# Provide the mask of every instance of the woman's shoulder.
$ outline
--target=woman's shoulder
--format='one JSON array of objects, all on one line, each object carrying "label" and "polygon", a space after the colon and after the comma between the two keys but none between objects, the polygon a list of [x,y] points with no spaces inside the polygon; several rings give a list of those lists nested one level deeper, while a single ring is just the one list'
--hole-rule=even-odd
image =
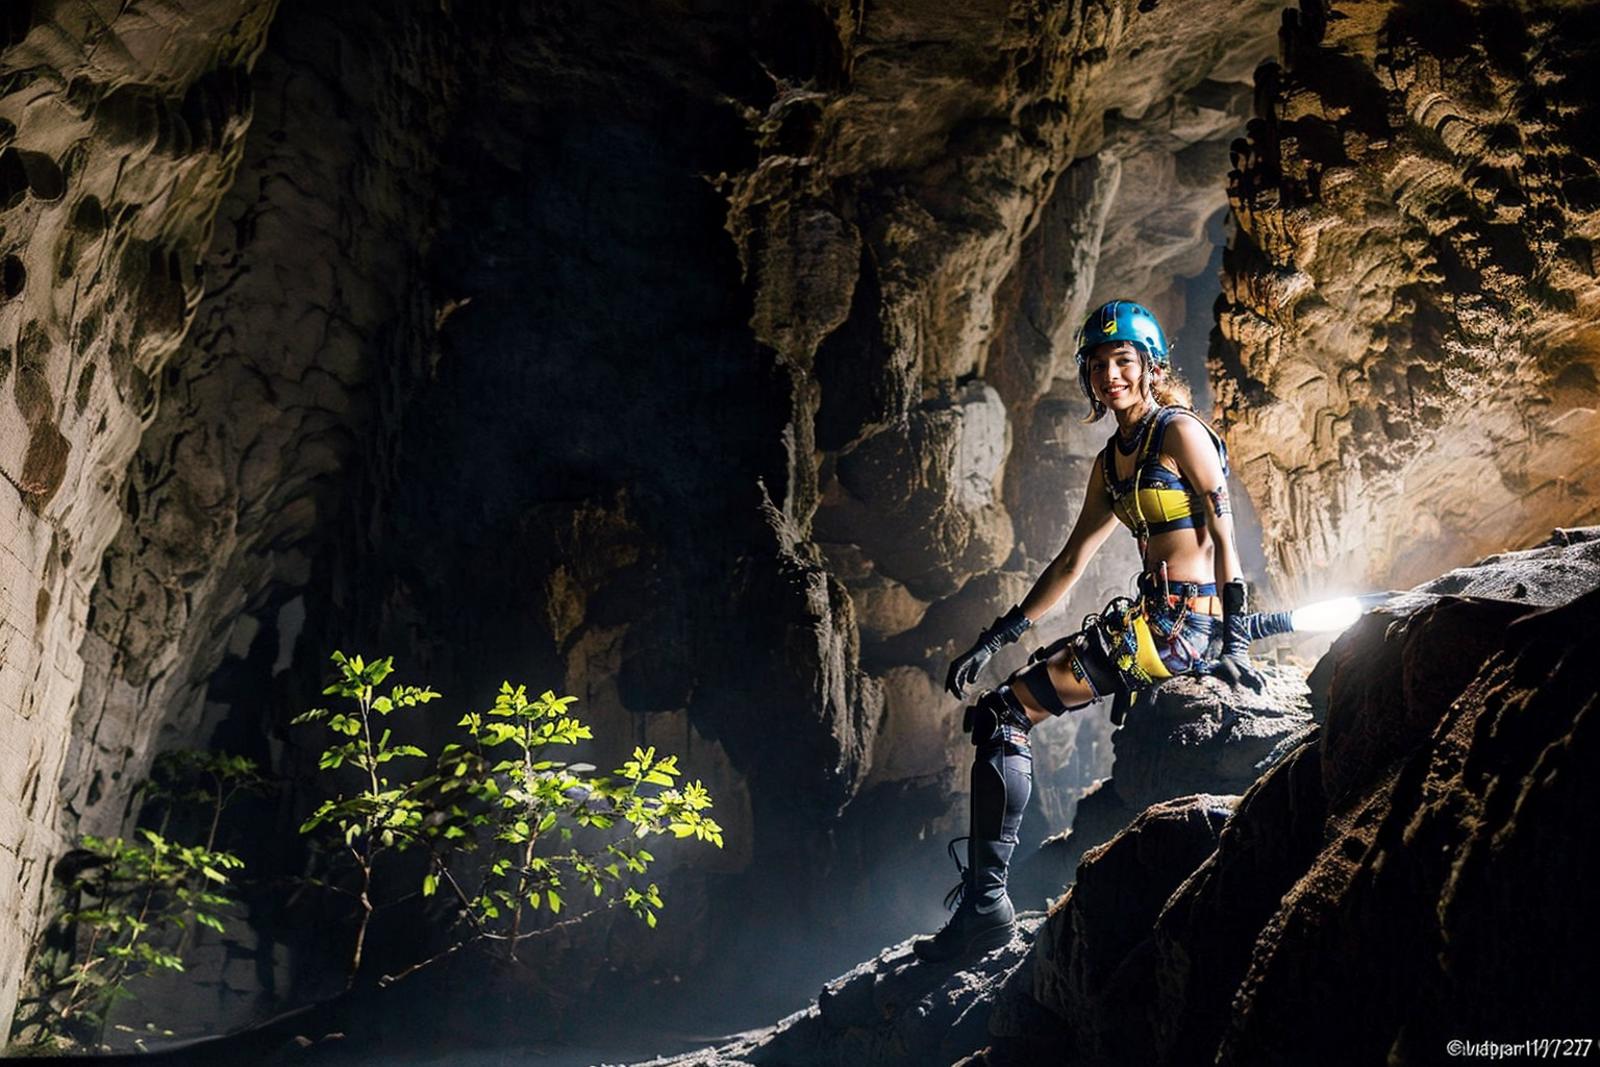
[{"label": "woman's shoulder", "polygon": [[1185,440],[1197,443],[1205,439],[1217,440],[1219,437],[1216,432],[1199,414],[1187,407],[1179,405],[1169,405],[1164,407],[1157,413],[1157,442],[1161,442],[1169,432],[1177,434]]},{"label": "woman's shoulder", "polygon": [[1214,449],[1221,459],[1226,472],[1228,465],[1226,446],[1218,433],[1199,415],[1190,408],[1173,405],[1163,409],[1158,417],[1161,423],[1158,448],[1162,453],[1173,454],[1176,448],[1191,451],[1207,448]]}]

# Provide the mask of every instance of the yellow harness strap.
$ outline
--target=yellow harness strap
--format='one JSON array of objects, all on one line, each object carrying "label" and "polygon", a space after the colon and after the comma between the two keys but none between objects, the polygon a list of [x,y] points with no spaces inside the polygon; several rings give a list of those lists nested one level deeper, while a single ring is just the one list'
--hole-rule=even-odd
[{"label": "yellow harness strap", "polygon": [[1132,623],[1136,638],[1136,661],[1139,667],[1153,679],[1162,679],[1171,677],[1171,673],[1165,665],[1157,651],[1154,639],[1146,619],[1142,612],[1134,618]]}]

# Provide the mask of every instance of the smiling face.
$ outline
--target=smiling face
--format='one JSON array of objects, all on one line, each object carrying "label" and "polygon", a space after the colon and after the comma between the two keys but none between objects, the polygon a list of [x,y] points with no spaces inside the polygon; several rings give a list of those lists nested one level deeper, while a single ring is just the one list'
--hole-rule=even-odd
[{"label": "smiling face", "polygon": [[[1144,403],[1147,392],[1144,361],[1138,348],[1127,340],[1101,344],[1090,352],[1087,359],[1088,377],[1095,399],[1113,413],[1119,415],[1136,409]],[[1152,368],[1150,374],[1160,374],[1159,368]]]}]

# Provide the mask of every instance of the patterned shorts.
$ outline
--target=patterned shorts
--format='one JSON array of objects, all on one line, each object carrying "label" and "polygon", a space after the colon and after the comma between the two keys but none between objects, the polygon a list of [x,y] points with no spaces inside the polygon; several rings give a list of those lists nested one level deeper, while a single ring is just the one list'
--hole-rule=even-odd
[{"label": "patterned shorts", "polygon": [[1036,659],[1044,659],[1068,651],[1071,670],[1098,697],[1145,688],[1159,680],[1192,671],[1213,656],[1213,644],[1221,640],[1220,602],[1211,583],[1172,583],[1169,595],[1146,590],[1137,601],[1126,597],[1115,598],[1100,614],[1089,617],[1083,630],[1054,642],[1034,655]]}]

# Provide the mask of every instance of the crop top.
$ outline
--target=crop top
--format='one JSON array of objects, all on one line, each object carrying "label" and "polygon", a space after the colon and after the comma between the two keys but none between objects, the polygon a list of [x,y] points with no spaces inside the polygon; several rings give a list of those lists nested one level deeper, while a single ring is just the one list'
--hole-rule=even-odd
[{"label": "crop top", "polygon": [[1202,498],[1184,478],[1161,463],[1161,444],[1167,427],[1174,418],[1184,414],[1194,417],[1211,437],[1217,449],[1225,478],[1229,471],[1226,447],[1218,435],[1188,408],[1167,405],[1159,409],[1146,428],[1136,454],[1134,469],[1127,479],[1117,479],[1115,471],[1116,433],[1112,435],[1103,451],[1104,478],[1114,516],[1130,529],[1141,545],[1151,536],[1176,530],[1200,527],[1204,522],[1204,506]]}]

